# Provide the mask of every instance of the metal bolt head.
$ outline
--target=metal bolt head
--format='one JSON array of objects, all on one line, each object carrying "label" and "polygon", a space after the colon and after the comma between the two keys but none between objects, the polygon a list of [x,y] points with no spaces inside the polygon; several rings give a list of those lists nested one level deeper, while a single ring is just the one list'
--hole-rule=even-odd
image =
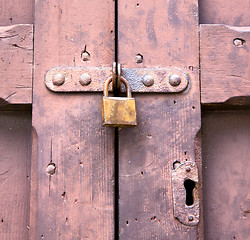
[{"label": "metal bolt head", "polygon": [[142,80],[142,83],[147,87],[149,87],[153,85],[154,84],[154,80],[152,76],[150,75],[145,75]]},{"label": "metal bolt head", "polygon": [[233,42],[235,46],[242,46],[244,42],[242,39],[239,39],[238,38],[234,39],[234,42]]},{"label": "metal bolt head", "polygon": [[194,219],[192,215],[190,215],[189,217],[188,215],[188,220],[190,221],[194,221],[192,220]]},{"label": "metal bolt head", "polygon": [[190,166],[187,166],[186,168],[186,172],[190,172],[191,170]]},{"label": "metal bolt head", "polygon": [[80,74],[79,81],[82,86],[85,86],[91,83],[92,80],[90,75],[87,73],[83,73],[81,76]]},{"label": "metal bolt head", "polygon": [[143,56],[141,54],[137,54],[135,59],[136,63],[142,63],[143,61]]},{"label": "metal bolt head", "polygon": [[169,77],[169,81],[170,85],[175,87],[178,86],[181,82],[181,77],[176,74],[171,74]]},{"label": "metal bolt head", "polygon": [[49,163],[46,169],[47,174],[49,175],[53,175],[55,173],[56,167],[54,163],[50,163],[50,165]]},{"label": "metal bolt head", "polygon": [[57,73],[53,75],[52,80],[53,84],[57,86],[59,86],[63,84],[64,84],[65,80],[65,76],[61,73]]},{"label": "metal bolt head", "polygon": [[89,61],[90,59],[90,54],[87,52],[83,52],[81,56],[83,61]]}]

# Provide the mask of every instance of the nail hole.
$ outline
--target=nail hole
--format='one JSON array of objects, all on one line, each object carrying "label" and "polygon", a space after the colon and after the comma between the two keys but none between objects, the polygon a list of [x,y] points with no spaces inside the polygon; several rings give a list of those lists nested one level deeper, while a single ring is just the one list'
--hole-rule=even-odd
[{"label": "nail hole", "polygon": [[137,220],[139,219],[135,218],[135,222],[139,221]]},{"label": "nail hole", "polygon": [[151,217],[151,221],[155,221],[156,220],[156,216],[152,216],[154,217]]},{"label": "nail hole", "polygon": [[143,171],[142,170],[141,175],[144,175]]},{"label": "nail hole", "polygon": [[42,236],[41,234],[41,238],[44,238],[43,234]]},{"label": "nail hole", "polygon": [[137,8],[139,5],[139,3],[137,3]]},{"label": "nail hole", "polygon": [[8,19],[10,20],[11,21],[12,21],[12,17]]},{"label": "nail hole", "polygon": [[77,203],[79,201],[76,199],[75,198],[74,203]]},{"label": "nail hole", "polygon": [[175,105],[176,103],[175,99],[174,101],[173,101]]},{"label": "nail hole", "polygon": [[180,163],[180,161],[175,161],[173,164],[173,169],[176,169],[177,167]]},{"label": "nail hole", "polygon": [[192,106],[192,109],[195,109],[195,106]]},{"label": "nail hole", "polygon": [[129,225],[129,223],[130,222],[126,221],[126,225]]},{"label": "nail hole", "polygon": [[187,151],[185,151],[184,154],[187,155]]},{"label": "nail hole", "polygon": [[1,221],[3,224],[4,221],[2,217]]},{"label": "nail hole", "polygon": [[150,134],[147,135],[148,138],[152,138],[152,135]]},{"label": "nail hole", "polygon": [[66,195],[66,192],[62,192],[64,193],[61,195],[64,199]]},{"label": "nail hole", "polygon": [[193,71],[193,66],[189,66],[189,70]]},{"label": "nail hole", "polygon": [[83,162],[80,162],[80,166],[83,167]]},{"label": "nail hole", "polygon": [[55,163],[52,162],[48,164],[46,170],[47,174],[49,175],[53,175],[54,174],[56,170],[56,166]]},{"label": "nail hole", "polygon": [[194,204],[193,191],[193,190],[195,186],[195,182],[189,179],[184,181],[184,186],[186,190],[186,205],[189,206],[193,205]]},{"label": "nail hole", "polygon": [[66,220],[66,225],[68,223],[68,219],[67,216],[65,222]]},{"label": "nail hole", "polygon": [[233,40],[233,44],[238,47],[239,47],[243,45],[244,45],[245,41],[244,39],[240,38],[236,38]]},{"label": "nail hole", "polygon": [[82,49],[81,55],[81,59],[84,61],[89,61],[90,59],[90,53],[86,50],[87,46],[85,44],[84,49],[83,51]]},{"label": "nail hole", "polygon": [[139,52],[136,56],[136,63],[142,63],[143,61],[143,54],[142,56]]}]

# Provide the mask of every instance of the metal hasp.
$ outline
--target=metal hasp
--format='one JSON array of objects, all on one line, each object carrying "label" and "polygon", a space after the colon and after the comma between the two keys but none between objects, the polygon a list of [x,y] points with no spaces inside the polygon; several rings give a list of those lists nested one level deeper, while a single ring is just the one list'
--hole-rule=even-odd
[{"label": "metal hasp", "polygon": [[128,82],[125,78],[121,76],[120,78],[121,82],[125,85],[127,92],[127,97],[109,97],[108,94],[108,89],[109,85],[112,81],[112,77],[111,77],[105,82],[104,87],[104,95],[102,101],[101,110],[102,108],[102,118],[103,126],[106,127],[133,127],[137,126],[136,115],[135,99],[133,97],[132,99],[132,94],[130,86]]},{"label": "metal hasp", "polygon": [[174,217],[178,219],[182,224],[189,226],[194,226],[198,224],[200,215],[199,210],[198,184],[198,170],[197,165],[191,161],[187,161],[177,166],[173,171],[172,169],[172,189],[173,197]]},{"label": "metal hasp", "polygon": [[[118,66],[118,78],[120,74],[127,79],[131,87],[132,92],[149,92],[172,93],[180,93],[187,89],[187,88],[190,83],[189,75],[181,69],[177,68],[138,68],[134,69],[126,68],[122,68],[122,73],[119,63]],[[48,71],[45,76],[45,83],[48,89],[54,92],[103,92],[103,84],[109,77],[115,75],[112,72],[112,68],[104,67],[100,68],[90,67],[86,68],[82,67],[55,67]],[[120,91],[125,92],[125,88],[123,86]],[[113,69],[116,67],[114,64]],[[112,91],[112,86],[110,88]]]}]

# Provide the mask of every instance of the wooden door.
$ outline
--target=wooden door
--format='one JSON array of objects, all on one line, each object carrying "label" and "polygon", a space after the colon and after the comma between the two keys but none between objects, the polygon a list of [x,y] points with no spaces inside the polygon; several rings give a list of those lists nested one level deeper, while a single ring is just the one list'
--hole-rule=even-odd
[{"label": "wooden door", "polygon": [[[0,68],[0,142],[1,147],[0,170],[0,240],[45,239],[51,240],[60,239],[122,239],[127,240],[142,239],[146,240],[157,239],[204,239],[208,240],[227,239],[249,239],[250,234],[249,205],[250,199],[249,186],[250,106],[249,61],[250,21],[248,11],[250,7],[248,0],[239,3],[221,0],[135,1],[130,0],[108,1],[95,0],[91,1],[71,1],[43,0],[8,1],[2,0],[0,10],[0,49],[1,55]],[[103,128],[101,117],[101,103],[103,83],[112,73],[111,69],[113,61],[122,65],[122,74],[130,82],[136,102],[138,127],[133,128]],[[189,164],[181,177],[174,178],[184,164]],[[190,190],[185,183],[190,178],[194,180],[194,186]],[[198,178],[192,173],[194,169],[189,166],[198,166]],[[48,86],[48,73],[53,73],[50,79],[54,84]],[[170,82],[173,75],[178,84]],[[116,96],[124,94],[116,90]],[[177,179],[181,184],[176,187]]]}]

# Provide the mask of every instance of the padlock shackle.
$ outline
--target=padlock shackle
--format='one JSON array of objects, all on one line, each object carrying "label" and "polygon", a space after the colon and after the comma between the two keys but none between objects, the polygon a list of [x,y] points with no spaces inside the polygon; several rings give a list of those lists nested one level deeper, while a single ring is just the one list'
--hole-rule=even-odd
[{"label": "padlock shackle", "polygon": [[[127,93],[127,98],[132,98],[132,93],[130,85],[128,81],[122,76],[120,76],[120,78],[121,82],[125,85]],[[108,97],[108,89],[109,85],[112,81],[112,77],[108,78],[110,79],[107,79],[104,85],[104,97]]]}]

